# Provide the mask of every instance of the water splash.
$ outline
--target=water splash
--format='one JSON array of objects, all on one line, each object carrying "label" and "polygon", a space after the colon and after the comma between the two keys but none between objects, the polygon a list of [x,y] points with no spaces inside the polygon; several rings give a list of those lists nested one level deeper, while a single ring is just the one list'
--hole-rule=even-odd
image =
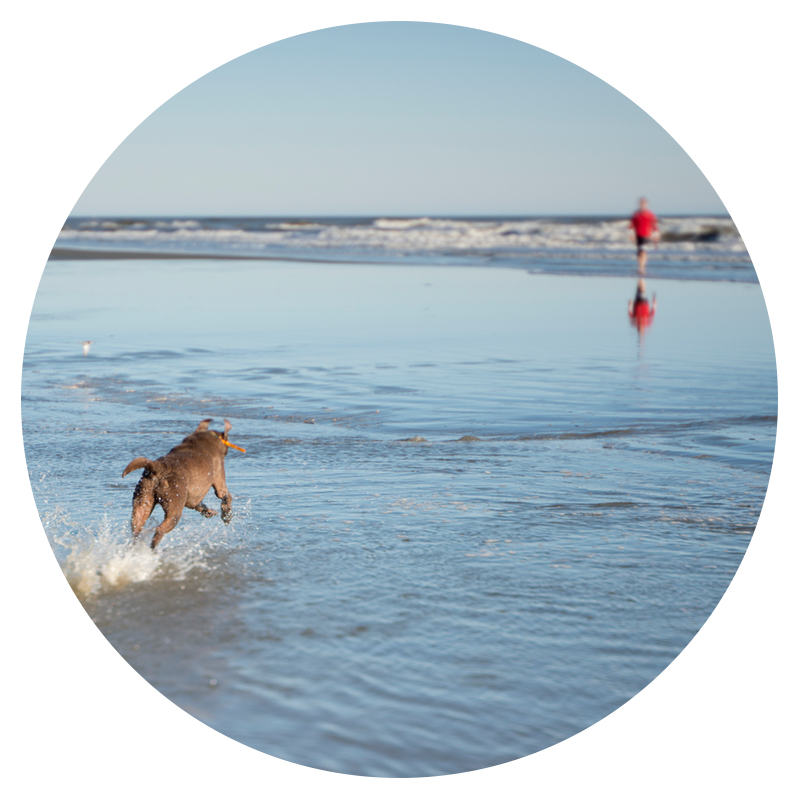
[{"label": "water splash", "polygon": [[230,546],[232,533],[231,526],[220,527],[219,520],[187,519],[160,544],[154,553],[149,546],[156,522],[152,520],[135,542],[130,539],[128,520],[112,520],[105,516],[97,522],[83,523],[74,521],[63,508],[55,508],[42,515],[43,524],[65,576],[74,592],[82,599],[91,599],[101,594],[121,589],[131,584],[149,581],[183,581],[192,570],[211,570],[209,556],[217,549]]}]

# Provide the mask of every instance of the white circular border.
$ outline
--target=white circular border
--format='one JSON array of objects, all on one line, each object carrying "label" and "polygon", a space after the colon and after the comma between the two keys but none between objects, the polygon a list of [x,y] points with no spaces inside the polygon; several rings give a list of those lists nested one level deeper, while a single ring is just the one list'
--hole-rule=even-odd
[{"label": "white circular border", "polygon": [[[796,291],[798,266],[793,234],[798,217],[795,100],[797,61],[790,3],[771,0],[744,9],[714,0],[676,0],[665,6],[617,0],[557,4],[495,0],[492,4],[427,0],[367,2],[310,0],[298,5],[240,0],[212,4],[206,0],[142,0],[134,4],[75,0],[69,3],[33,2],[4,11],[3,62],[2,198],[4,374],[3,406],[10,433],[2,468],[4,501],[10,513],[4,522],[2,603],[4,640],[3,784],[16,798],[63,792],[126,797],[251,797],[343,793],[355,797],[455,794],[466,798],[500,791],[552,798],[785,797],[795,790],[797,694],[795,668],[798,546],[792,504],[799,472],[790,457],[797,447]],[[577,736],[533,756],[489,770],[430,779],[364,779],[311,770],[266,756],[216,733],[167,701],[124,662],[84,613],[62,576],[41,529],[27,477],[20,425],[20,369],[29,314],[47,255],[64,220],[94,173],[132,128],[186,84],[238,55],[277,40],[324,27],[380,20],[428,21],[470,26],[521,39],[569,59],[610,83],[652,115],[690,155],[711,182],[741,231],[756,266],[770,314],[778,359],[780,400],[779,434],[769,492],[751,545],[724,599],[694,640],[661,676],[616,712]]]}]

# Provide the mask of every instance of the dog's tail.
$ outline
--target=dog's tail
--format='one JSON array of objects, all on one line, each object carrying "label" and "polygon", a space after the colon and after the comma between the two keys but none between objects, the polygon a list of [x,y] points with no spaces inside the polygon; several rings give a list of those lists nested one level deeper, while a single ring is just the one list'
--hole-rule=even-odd
[{"label": "dog's tail", "polygon": [[140,469],[146,469],[152,473],[157,475],[161,470],[163,465],[159,463],[143,457],[137,457],[129,463],[122,473],[122,477],[124,477],[131,472]]}]

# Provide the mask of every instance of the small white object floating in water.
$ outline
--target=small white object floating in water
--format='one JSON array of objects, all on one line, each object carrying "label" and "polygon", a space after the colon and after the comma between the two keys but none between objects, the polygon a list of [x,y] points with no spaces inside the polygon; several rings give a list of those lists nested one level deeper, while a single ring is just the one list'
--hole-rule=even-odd
[{"label": "small white object floating in water", "polygon": [[93,340],[82,341],[83,351],[83,357],[87,356],[90,350],[90,347],[93,342]]}]

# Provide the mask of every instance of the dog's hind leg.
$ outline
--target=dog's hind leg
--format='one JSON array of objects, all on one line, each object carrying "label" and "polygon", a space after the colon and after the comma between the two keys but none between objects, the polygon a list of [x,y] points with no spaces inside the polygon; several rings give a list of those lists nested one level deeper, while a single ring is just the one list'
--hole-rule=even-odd
[{"label": "dog's hind leg", "polygon": [[183,507],[173,507],[165,509],[165,518],[160,525],[157,526],[150,547],[154,550],[165,534],[173,530],[180,520],[182,513]]},{"label": "dog's hind leg", "polygon": [[155,504],[155,500],[152,491],[141,491],[139,485],[137,485],[133,499],[133,508],[131,522],[132,538],[136,539],[152,513]]}]

